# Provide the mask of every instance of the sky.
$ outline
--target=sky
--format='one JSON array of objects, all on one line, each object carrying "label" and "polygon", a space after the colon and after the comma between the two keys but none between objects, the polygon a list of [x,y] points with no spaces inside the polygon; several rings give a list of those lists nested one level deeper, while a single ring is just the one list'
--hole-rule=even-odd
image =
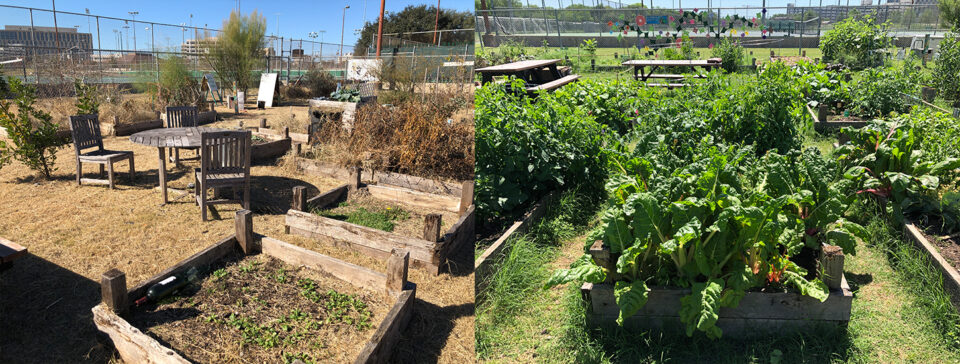
[{"label": "sky", "polygon": [[[139,21],[150,21],[175,25],[183,24],[219,29],[231,11],[237,7],[237,0],[165,0],[157,1],[103,0],[58,0],[56,4],[58,27],[65,28],[78,26],[79,31],[93,33],[94,48],[97,44],[96,20],[92,17],[60,14],[61,10],[83,14],[87,8],[94,15],[131,19],[130,11],[138,11],[136,26],[117,20],[100,19],[100,46],[105,49],[119,49],[121,42],[124,49],[132,49],[136,31],[136,49],[149,50],[153,44],[150,38],[153,31],[153,41],[159,50],[178,47],[182,40],[191,38],[193,31],[183,32],[180,27],[157,26],[153,29]],[[376,0],[239,0],[240,11],[245,14],[257,9],[267,20],[267,34],[279,34],[288,38],[301,38],[309,40],[309,33],[318,32],[316,40],[331,44],[340,44],[343,7],[347,5],[344,37],[344,44],[352,45],[358,37],[356,30],[361,28],[364,21],[373,22],[379,15],[380,2]],[[0,7],[0,25],[30,25],[30,16],[27,10]],[[408,5],[436,5],[436,0],[386,0],[386,11],[398,12]],[[46,9],[52,9],[52,0],[0,0],[0,5],[8,5]],[[474,0],[440,0],[441,8],[473,12]],[[53,26],[54,20],[51,12],[34,11],[34,25],[39,26]],[[310,53],[309,46],[303,45]]]}]

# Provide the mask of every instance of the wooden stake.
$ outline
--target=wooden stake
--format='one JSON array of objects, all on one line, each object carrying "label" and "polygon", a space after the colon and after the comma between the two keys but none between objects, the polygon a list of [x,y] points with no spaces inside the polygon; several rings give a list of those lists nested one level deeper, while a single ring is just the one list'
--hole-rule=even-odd
[{"label": "wooden stake", "polygon": [[235,224],[236,228],[236,238],[244,253],[248,255],[254,253],[256,249],[253,239],[252,218],[253,216],[251,211],[247,210],[240,210],[236,212]]},{"label": "wooden stake", "polygon": [[386,290],[392,294],[398,294],[402,291],[407,279],[409,256],[409,252],[405,250],[392,249],[390,258],[388,258],[387,265],[387,269]]},{"label": "wooden stake", "polygon": [[350,172],[349,182],[351,190],[356,190],[360,188],[362,184],[361,181],[362,169],[359,167],[351,167]]},{"label": "wooden stake", "polygon": [[259,128],[267,128],[267,119],[265,118],[260,119]]},{"label": "wooden stake", "polygon": [[438,242],[441,236],[440,233],[441,229],[442,215],[440,214],[427,214],[425,217],[423,239],[432,242]]},{"label": "wooden stake", "polygon": [[283,133],[284,139],[288,139],[290,138],[289,127],[285,126],[283,129]]},{"label": "wooden stake", "polygon": [[302,144],[298,143],[294,143],[293,146],[294,156],[299,156],[301,153]]},{"label": "wooden stake", "polygon": [[102,301],[118,315],[126,312],[128,308],[127,297],[127,290],[125,273],[115,268],[103,273],[101,280],[101,285]]},{"label": "wooden stake", "polygon": [[462,190],[460,203],[458,216],[462,216],[469,207],[469,206],[473,204],[474,192],[474,181],[465,181],[462,185]]},{"label": "wooden stake", "polygon": [[821,280],[831,289],[840,289],[843,276],[844,256],[842,249],[837,246],[827,245],[823,245],[821,251],[820,263],[821,271]]},{"label": "wooden stake", "polygon": [[293,188],[293,200],[292,204],[291,209],[299,211],[306,211],[306,186],[297,186]]}]

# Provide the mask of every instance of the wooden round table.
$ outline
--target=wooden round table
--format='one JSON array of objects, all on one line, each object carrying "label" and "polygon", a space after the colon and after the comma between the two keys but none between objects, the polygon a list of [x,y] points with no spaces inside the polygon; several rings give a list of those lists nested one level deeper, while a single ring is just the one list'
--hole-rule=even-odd
[{"label": "wooden round table", "polygon": [[201,146],[201,133],[205,132],[220,131],[227,131],[227,129],[200,127],[189,127],[187,128],[161,128],[144,131],[136,133],[130,136],[130,140],[135,143],[143,145],[157,147],[159,152],[159,175],[161,192],[164,204],[168,203],[166,180],[166,164],[164,148],[197,148]]}]

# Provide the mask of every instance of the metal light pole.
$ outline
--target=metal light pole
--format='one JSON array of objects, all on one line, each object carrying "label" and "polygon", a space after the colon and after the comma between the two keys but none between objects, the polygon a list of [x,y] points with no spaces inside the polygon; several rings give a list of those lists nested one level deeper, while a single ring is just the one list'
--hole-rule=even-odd
[{"label": "metal light pole", "polygon": [[[378,24],[377,47],[376,55],[379,60],[381,53],[381,46],[383,26],[385,0],[381,0],[380,14]],[[482,4],[485,4],[483,0],[481,0]]]},{"label": "metal light pole", "polygon": [[139,14],[139,12],[135,11],[130,11],[132,12],[128,12],[133,18],[133,38],[134,42],[133,43],[133,50],[135,54],[137,50],[136,35],[136,31],[135,16]]},{"label": "metal light pole", "polygon": [[348,10],[351,6],[347,5],[343,8],[343,14],[341,32],[341,39],[340,46],[339,55],[342,59],[343,55],[343,45],[344,45],[343,41],[344,37],[345,21],[345,13],[347,8]]},{"label": "metal light pole", "polygon": [[435,20],[435,29],[433,39],[433,43],[439,45],[437,42],[438,23],[439,19],[440,4],[440,0],[437,0],[437,4]]},{"label": "metal light pole", "polygon": [[58,28],[56,15],[55,0],[52,0],[52,7],[54,24],[56,48],[57,48],[57,52],[60,53],[59,31],[59,28]]}]

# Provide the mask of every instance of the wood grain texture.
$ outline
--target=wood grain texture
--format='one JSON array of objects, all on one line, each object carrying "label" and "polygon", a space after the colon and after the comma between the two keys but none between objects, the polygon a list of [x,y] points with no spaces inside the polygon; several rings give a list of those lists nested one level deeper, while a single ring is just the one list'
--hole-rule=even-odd
[{"label": "wood grain texture", "polygon": [[27,249],[19,244],[3,238],[0,238],[0,263],[6,263],[24,257],[27,253]]},{"label": "wood grain texture", "polygon": [[389,254],[395,248],[409,250],[412,259],[428,263],[435,263],[435,254],[438,244],[420,239],[411,238],[379,230],[321,216],[299,211],[291,210],[287,212],[285,223],[291,227],[291,233],[297,233],[309,237],[325,237],[349,243],[350,245],[363,246]]},{"label": "wood grain texture", "polygon": [[387,275],[350,263],[346,262],[287,243],[273,238],[263,237],[261,241],[263,254],[269,255],[292,265],[305,267],[325,273],[333,277],[363,288],[379,292],[387,292]]},{"label": "wood grain texture", "polygon": [[459,213],[460,197],[447,196],[432,194],[396,187],[390,187],[375,185],[367,185],[366,187],[371,196],[380,200],[416,207]]},{"label": "wood grain texture", "polygon": [[162,345],[154,339],[131,325],[104,305],[96,305],[92,310],[94,323],[100,331],[107,334],[123,360],[128,363],[163,364],[185,364],[190,363],[175,351]]},{"label": "wood grain texture", "polygon": [[387,268],[385,289],[389,294],[397,295],[401,293],[407,282],[409,259],[409,252],[404,250],[394,249],[387,261]]},{"label": "wood grain texture", "polygon": [[124,314],[128,309],[126,278],[125,273],[115,268],[104,273],[101,277],[101,290],[102,302],[115,313],[120,314]]},{"label": "wood grain texture", "polygon": [[383,320],[371,339],[354,362],[356,364],[377,364],[390,362],[390,357],[393,348],[401,336],[402,331],[406,328],[412,314],[415,297],[415,288],[404,290],[400,295],[398,301],[391,309]]},{"label": "wood grain texture", "polygon": [[349,184],[344,184],[307,200],[304,206],[305,210],[299,210],[302,211],[309,211],[313,209],[323,209],[336,203],[346,201],[349,193]]}]

